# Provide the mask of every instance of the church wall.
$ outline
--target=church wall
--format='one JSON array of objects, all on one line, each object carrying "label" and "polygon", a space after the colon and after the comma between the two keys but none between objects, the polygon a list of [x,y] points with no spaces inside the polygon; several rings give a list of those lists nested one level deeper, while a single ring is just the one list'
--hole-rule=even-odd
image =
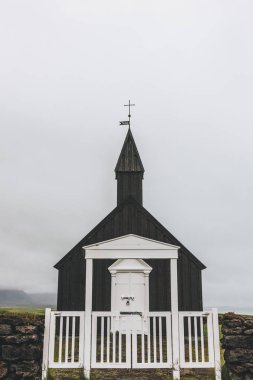
[{"label": "church wall", "polygon": [[83,255],[79,254],[80,255],[76,254],[68,261],[65,264],[59,271],[58,288],[57,310],[81,311],[84,310],[85,304],[85,261]]},{"label": "church wall", "polygon": [[[77,257],[66,265],[59,272],[58,301],[58,310],[85,310],[85,286],[84,281],[85,265],[83,255],[78,258]],[[195,311],[202,310],[202,296],[201,271],[197,268],[195,264],[190,262],[188,258],[181,254],[178,263],[178,281],[179,303],[179,310],[184,311]],[[171,311],[170,286],[170,260],[145,260],[153,269],[150,275],[149,285],[150,297],[150,311]],[[110,311],[111,307],[111,277],[108,268],[115,260],[94,260],[93,271],[93,311]]]},{"label": "church wall", "polygon": [[[152,239],[172,244],[178,244],[161,227],[153,221],[151,216],[144,214],[134,203],[130,203],[125,207],[123,207],[93,233],[87,236],[87,240],[79,243],[73,250],[73,255],[59,268],[58,305],[58,310],[84,310],[85,300],[85,261],[83,253],[82,246],[110,239],[131,233]],[[181,249],[179,250],[178,271],[179,310],[192,311],[202,310],[202,294],[201,271],[200,267]],[[147,260],[147,262],[153,269],[150,275],[150,310],[155,311],[155,310],[166,311],[170,310],[170,266],[169,260]],[[108,260],[94,260],[93,293],[93,311],[106,311],[110,310],[111,300],[111,280],[108,268],[114,261]]]}]

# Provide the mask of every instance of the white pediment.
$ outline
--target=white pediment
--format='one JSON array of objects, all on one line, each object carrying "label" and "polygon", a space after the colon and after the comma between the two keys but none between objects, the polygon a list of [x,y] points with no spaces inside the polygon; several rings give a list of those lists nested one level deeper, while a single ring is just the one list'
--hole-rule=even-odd
[{"label": "white pediment", "polygon": [[129,234],[113,239],[109,240],[83,247],[86,254],[86,258],[116,259],[125,258],[137,258],[148,259],[155,258],[159,259],[166,258],[178,258],[178,250],[180,247],[176,246],[166,243],[150,239],[133,234]]},{"label": "white pediment", "polygon": [[138,235],[130,234],[109,240],[97,243],[87,246],[82,247],[85,249],[104,249],[102,250],[109,249],[146,249],[161,249],[165,250],[170,249],[175,249],[175,248],[179,249],[181,247],[150,239]]},{"label": "white pediment", "polygon": [[153,270],[152,269],[144,260],[140,259],[119,259],[111,265],[108,269],[110,273],[117,272],[142,272],[149,273]]}]

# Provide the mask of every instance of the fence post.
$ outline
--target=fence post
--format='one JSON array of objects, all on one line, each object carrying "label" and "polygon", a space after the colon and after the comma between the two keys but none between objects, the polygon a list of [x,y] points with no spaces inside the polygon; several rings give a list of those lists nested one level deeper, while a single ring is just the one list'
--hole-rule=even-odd
[{"label": "fence post", "polygon": [[86,259],[86,286],[85,293],[86,291],[85,306],[85,319],[84,317],[85,322],[84,345],[84,374],[87,379],[91,378],[90,377],[91,359],[91,332],[92,298],[92,288],[93,266],[93,259]]},{"label": "fence post", "polygon": [[49,348],[50,328],[51,309],[46,307],[45,311],[45,320],[44,325],[45,323],[44,330],[43,349],[42,371],[42,380],[45,380],[47,377],[48,366],[49,358]]},{"label": "fence post", "polygon": [[172,348],[173,370],[173,380],[180,380],[179,352],[179,322],[178,317],[179,319],[178,310],[178,291],[177,268],[177,259],[170,259],[171,277],[171,302],[172,324]]},{"label": "fence post", "polygon": [[212,310],[213,330],[214,350],[215,373],[216,380],[221,380],[221,369],[220,350],[220,346],[219,331],[219,327],[218,312],[216,308],[213,308]]}]

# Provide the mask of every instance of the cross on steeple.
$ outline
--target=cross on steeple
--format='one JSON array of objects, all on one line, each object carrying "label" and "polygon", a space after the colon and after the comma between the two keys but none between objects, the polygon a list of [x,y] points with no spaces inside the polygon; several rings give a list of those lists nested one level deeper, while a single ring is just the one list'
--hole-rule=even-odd
[{"label": "cross on steeple", "polygon": [[135,106],[135,104],[131,104],[130,100],[129,99],[129,103],[125,105],[124,106],[128,107],[129,111],[128,112],[128,116],[129,120],[128,121],[124,121],[120,122],[120,125],[128,125],[130,130],[130,125],[131,111],[131,107],[134,106]]},{"label": "cross on steeple", "polygon": [[131,106],[135,106],[135,104],[131,104],[130,100],[129,99],[129,103],[126,105],[123,106],[128,106],[129,110],[128,119],[129,117],[129,127],[130,129],[130,125],[131,111]]}]

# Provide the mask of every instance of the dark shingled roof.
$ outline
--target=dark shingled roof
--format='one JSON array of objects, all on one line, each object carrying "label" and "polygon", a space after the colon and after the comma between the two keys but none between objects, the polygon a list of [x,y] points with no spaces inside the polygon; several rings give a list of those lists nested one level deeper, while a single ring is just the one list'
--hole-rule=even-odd
[{"label": "dark shingled roof", "polygon": [[144,168],[140,157],[137,148],[132,134],[130,129],[130,127],[126,136],[125,141],[122,148],[117,164],[115,168],[115,172],[144,172]]},{"label": "dark shingled roof", "polygon": [[174,245],[180,246],[180,251],[184,254],[200,268],[201,270],[206,268],[204,264],[199,260],[156,219],[139,203],[131,196],[114,209],[73,248],[54,266],[56,269],[60,269],[74,254],[83,254],[83,246],[95,243],[129,234],[134,234]]}]

